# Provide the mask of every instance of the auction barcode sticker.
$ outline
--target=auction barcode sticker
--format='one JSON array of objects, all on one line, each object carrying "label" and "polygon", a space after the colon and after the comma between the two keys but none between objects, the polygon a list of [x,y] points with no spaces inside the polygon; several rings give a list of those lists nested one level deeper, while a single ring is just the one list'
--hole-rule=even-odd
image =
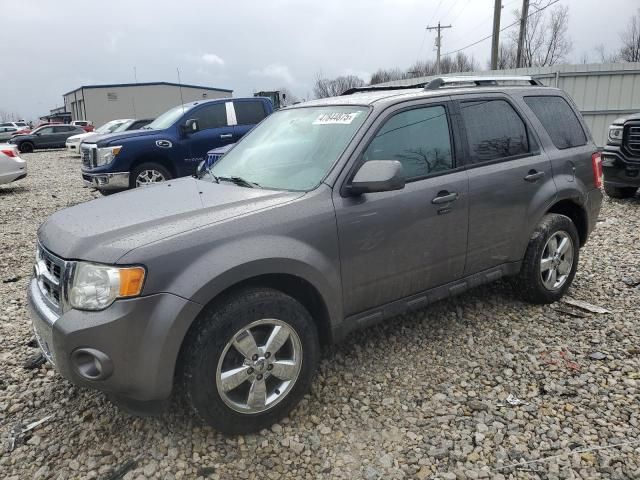
[{"label": "auction barcode sticker", "polygon": [[315,125],[342,124],[351,124],[354,119],[360,112],[343,113],[341,112],[335,112],[333,113],[324,113],[319,115],[313,123]]}]

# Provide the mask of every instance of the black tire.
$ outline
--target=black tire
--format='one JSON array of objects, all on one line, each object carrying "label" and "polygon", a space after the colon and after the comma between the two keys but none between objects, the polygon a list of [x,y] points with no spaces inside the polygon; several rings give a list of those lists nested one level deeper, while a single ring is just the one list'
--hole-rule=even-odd
[{"label": "black tire", "polygon": [[103,196],[109,196],[119,192],[122,190],[102,190],[98,189],[98,192]]},{"label": "black tire", "polygon": [[[309,312],[295,299],[278,291],[265,288],[249,288],[236,292],[206,308],[187,336],[181,353],[182,371],[182,386],[186,402],[199,418],[220,432],[231,434],[244,434],[266,428],[288,414],[309,390],[319,360],[320,346],[316,326]],[[297,377],[289,391],[280,400],[267,410],[257,413],[245,413],[234,410],[222,399],[216,383],[218,365],[227,345],[236,333],[250,324],[261,319],[278,319],[295,331],[302,347],[302,363]],[[251,381],[243,383],[248,388]]]},{"label": "black tire", "polygon": [[621,199],[629,198],[633,197],[636,193],[637,189],[636,187],[616,187],[606,183],[604,185],[604,189],[607,195],[612,198]]},{"label": "black tire", "polygon": [[[524,300],[536,304],[548,304],[559,300],[565,293],[570,286],[576,273],[579,257],[580,242],[577,230],[572,220],[566,216],[558,214],[546,214],[534,231],[528,245],[520,272],[517,279],[518,290]],[[569,272],[563,284],[556,289],[549,289],[544,284],[541,271],[541,263],[547,242],[554,235],[562,232],[567,233],[572,242],[573,252],[573,261]]]},{"label": "black tire", "polygon": [[21,153],[32,153],[34,150],[34,145],[32,142],[26,141],[25,142],[21,142],[18,147],[18,148]]},{"label": "black tire", "polygon": [[129,184],[130,188],[136,188],[137,184],[136,180],[141,172],[145,170],[154,170],[158,172],[163,176],[165,181],[173,178],[171,172],[161,164],[153,162],[145,162],[135,167],[131,174]]}]

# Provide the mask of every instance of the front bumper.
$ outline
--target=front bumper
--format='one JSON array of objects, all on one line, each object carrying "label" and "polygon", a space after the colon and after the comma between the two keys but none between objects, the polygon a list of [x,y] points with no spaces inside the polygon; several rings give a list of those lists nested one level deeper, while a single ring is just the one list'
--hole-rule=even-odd
[{"label": "front bumper", "polygon": [[630,156],[626,150],[620,147],[607,145],[602,152],[602,164],[605,183],[615,187],[640,187],[640,158]]},{"label": "front bumper", "polygon": [[82,171],[83,182],[88,186],[102,190],[123,190],[129,188],[129,182],[130,172],[99,173],[94,174]]},{"label": "front bumper", "polygon": [[[182,341],[187,330],[201,309],[200,305],[169,293],[156,294],[133,299],[119,300],[105,310],[94,312],[81,311],[72,309],[60,314],[51,310],[44,299],[36,280],[31,279],[28,289],[28,307],[36,338],[45,356],[60,374],[76,385],[101,390],[124,400],[137,403],[162,401],[169,397],[173,386],[174,371]],[[77,352],[87,350],[101,353],[109,362],[109,373],[106,378],[92,379],[83,374],[83,364]]]},{"label": "front bumper", "polygon": [[67,152],[73,155],[80,155],[80,142],[66,142],[65,145]]}]

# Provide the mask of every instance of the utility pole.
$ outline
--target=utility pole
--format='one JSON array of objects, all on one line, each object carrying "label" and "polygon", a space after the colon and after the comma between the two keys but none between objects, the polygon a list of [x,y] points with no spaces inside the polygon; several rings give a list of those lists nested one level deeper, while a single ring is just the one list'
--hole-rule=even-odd
[{"label": "utility pole", "polygon": [[438,22],[438,25],[434,27],[426,27],[427,30],[437,30],[436,44],[437,52],[436,71],[436,75],[441,73],[440,65],[441,49],[441,29],[452,28],[452,25],[446,26],[441,26],[440,22]]},{"label": "utility pole", "polygon": [[520,27],[518,43],[517,51],[516,64],[516,68],[521,67],[522,65],[522,56],[523,51],[526,32],[526,27],[528,14],[529,4],[529,0],[523,0],[522,10],[520,22]]},{"label": "utility pole", "polygon": [[494,12],[493,29],[492,45],[491,56],[491,69],[496,71],[497,67],[499,44],[500,22],[502,4],[501,6],[501,0],[495,0]]}]

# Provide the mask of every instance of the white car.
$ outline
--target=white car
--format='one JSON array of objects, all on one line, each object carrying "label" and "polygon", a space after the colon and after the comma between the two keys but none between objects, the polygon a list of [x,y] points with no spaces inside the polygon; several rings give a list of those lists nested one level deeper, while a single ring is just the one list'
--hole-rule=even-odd
[{"label": "white car", "polygon": [[28,124],[26,122],[22,121],[19,121],[15,122],[4,122],[0,123],[0,127],[7,127],[16,128],[18,132],[19,132],[30,129]]},{"label": "white car", "polygon": [[26,177],[27,173],[27,168],[26,161],[20,158],[17,146],[16,145],[0,144],[0,185],[12,182]]},{"label": "white car", "polygon": [[105,124],[91,132],[87,132],[71,136],[66,140],[65,145],[68,153],[72,155],[80,155],[80,145],[84,139],[92,135],[112,133],[112,132],[125,123],[130,121],[132,119],[119,119],[117,120],[113,120]]}]

